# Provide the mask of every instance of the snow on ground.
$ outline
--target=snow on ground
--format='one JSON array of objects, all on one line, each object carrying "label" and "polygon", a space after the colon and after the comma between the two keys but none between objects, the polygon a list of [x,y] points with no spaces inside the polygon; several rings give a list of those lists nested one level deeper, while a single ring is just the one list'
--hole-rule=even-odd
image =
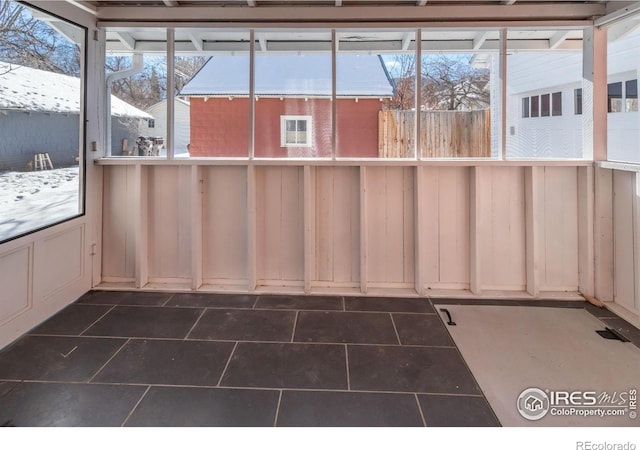
[{"label": "snow on ground", "polygon": [[79,199],[79,167],[69,167],[50,170],[27,172],[0,172],[0,241],[62,220],[76,215],[80,212]]}]

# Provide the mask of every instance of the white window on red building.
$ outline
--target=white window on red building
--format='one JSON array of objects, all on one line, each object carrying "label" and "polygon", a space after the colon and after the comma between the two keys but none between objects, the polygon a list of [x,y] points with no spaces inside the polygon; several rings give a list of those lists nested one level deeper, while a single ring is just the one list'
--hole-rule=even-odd
[{"label": "white window on red building", "polygon": [[312,147],[312,129],[311,116],[305,116],[288,115],[284,116],[281,116],[281,147]]}]

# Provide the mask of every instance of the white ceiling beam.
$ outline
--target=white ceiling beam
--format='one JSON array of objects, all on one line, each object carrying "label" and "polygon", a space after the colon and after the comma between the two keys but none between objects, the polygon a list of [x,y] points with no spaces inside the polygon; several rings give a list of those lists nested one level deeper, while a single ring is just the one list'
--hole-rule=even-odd
[{"label": "white ceiling beam", "polygon": [[127,49],[132,50],[132,51],[136,49],[136,42],[134,38],[128,33],[122,32],[116,32],[115,34],[118,39]]},{"label": "white ceiling beam", "polygon": [[266,37],[264,33],[256,33],[256,37],[257,37],[260,49],[259,50],[263,52],[267,52],[268,50],[267,45],[267,41]]},{"label": "white ceiling beam", "polygon": [[177,0],[163,0],[163,2],[166,6],[170,7],[174,7],[179,6],[179,4]]},{"label": "white ceiling beam", "polygon": [[505,5],[511,5],[515,4],[517,0],[504,0],[502,3]]},{"label": "white ceiling beam", "polygon": [[477,21],[493,22],[526,21],[558,21],[589,20],[604,14],[606,7],[603,3],[558,4],[550,3],[532,5],[523,3],[511,5],[447,5],[428,3],[424,6],[344,6],[340,8],[321,6],[289,7],[267,6],[252,8],[233,6],[183,6],[172,9],[170,16],[164,8],[146,6],[127,7],[117,6],[104,6],[99,9],[98,20],[104,22],[146,22],[150,27],[155,22],[165,23],[177,21],[193,22],[226,23],[232,21],[238,23],[258,23],[268,21],[274,23],[311,23],[330,22],[334,23],[357,22],[407,22],[412,23],[419,22],[432,23],[449,21],[455,23]]},{"label": "white ceiling beam", "polygon": [[256,5],[256,1],[254,0],[247,0],[247,5],[250,7],[255,7]]},{"label": "white ceiling beam", "polygon": [[489,35],[489,32],[478,32],[474,38],[473,41],[473,50],[477,50],[480,49],[487,39]]},{"label": "white ceiling beam", "polygon": [[406,33],[405,33],[402,39],[402,50],[405,51],[409,49],[409,46],[411,42],[412,32],[408,32]]},{"label": "white ceiling beam", "polygon": [[342,0],[335,0],[335,6],[338,7],[342,6]]},{"label": "white ceiling beam", "polygon": [[566,40],[569,34],[569,31],[557,31],[549,40],[549,48],[551,49],[555,49]]},{"label": "white ceiling beam", "polygon": [[640,13],[640,2],[636,2],[636,3],[617,10],[609,14],[603,16],[599,18],[594,21],[594,25],[597,27],[603,27],[610,26],[622,20]]},{"label": "white ceiling beam", "polygon": [[189,38],[191,41],[194,47],[197,51],[202,51],[204,48],[204,43],[202,39],[195,33],[191,32],[193,33],[189,33]]},{"label": "white ceiling beam", "polygon": [[617,24],[607,29],[607,38],[608,42],[613,42],[617,41],[626,37],[640,26],[640,20],[629,20],[622,23]]},{"label": "white ceiling beam", "polygon": [[80,9],[93,15],[97,15],[97,8],[94,6],[85,2],[86,1],[72,0],[64,0],[68,3],[76,7],[80,8]]},{"label": "white ceiling beam", "polygon": [[[202,50],[195,50],[192,41],[177,41],[175,45],[175,53],[181,55],[202,55],[237,52],[249,52],[249,45],[248,41],[204,42]],[[390,51],[402,51],[402,44],[401,40],[376,42],[368,41],[342,41],[339,45],[340,52],[371,52],[382,53]],[[326,52],[331,50],[331,41],[283,42],[271,42],[269,44],[269,51],[293,51],[312,52],[317,51]],[[473,50],[471,40],[457,41],[428,41],[422,40],[424,52],[453,52],[468,53]],[[544,51],[549,49],[548,40],[541,39],[537,40],[510,40],[508,44],[510,49],[524,51]],[[137,41],[135,47],[135,53],[152,53],[162,54],[166,53],[166,43],[161,41]],[[131,55],[132,49],[119,41],[111,40],[106,43],[107,51],[111,54]],[[562,50],[580,50],[582,45],[580,40],[566,40],[562,46]],[[492,40],[487,40],[481,50],[499,50],[499,42]]]},{"label": "white ceiling beam", "polygon": [[428,0],[418,0],[416,4],[418,6],[424,6],[426,5]]}]

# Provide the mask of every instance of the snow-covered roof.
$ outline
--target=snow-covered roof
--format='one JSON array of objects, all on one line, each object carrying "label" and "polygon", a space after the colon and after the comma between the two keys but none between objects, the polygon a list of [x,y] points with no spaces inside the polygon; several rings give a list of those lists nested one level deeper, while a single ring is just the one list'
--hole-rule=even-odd
[{"label": "snow-covered roof", "polygon": [[[260,54],[255,56],[255,95],[262,96],[331,96],[332,90],[331,54]],[[246,96],[249,92],[249,58],[245,55],[222,55],[211,57],[200,70],[181,90],[179,96]],[[336,72],[337,80],[336,95],[343,97],[393,97],[393,87],[381,57],[377,55],[347,55],[337,55]]]},{"label": "snow-covered roof", "polygon": [[[15,64],[0,62],[0,109],[43,112],[79,114],[81,94],[80,87],[80,79],[75,77],[31,68]],[[153,118],[149,114],[135,107],[112,95],[111,100],[111,111],[113,116],[141,118]]]},{"label": "snow-covered roof", "polygon": [[[159,107],[166,108],[167,99],[164,99],[152,105],[145,109],[146,112],[151,112],[155,110]],[[184,100],[177,97],[175,97],[174,100],[176,105],[182,105],[188,108],[190,107],[190,103],[189,102]]]}]

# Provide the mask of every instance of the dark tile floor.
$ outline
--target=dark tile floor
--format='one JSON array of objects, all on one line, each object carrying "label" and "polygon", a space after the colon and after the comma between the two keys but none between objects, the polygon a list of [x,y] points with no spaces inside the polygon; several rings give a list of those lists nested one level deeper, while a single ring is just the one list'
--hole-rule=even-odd
[{"label": "dark tile floor", "polygon": [[[113,292],[92,291],[0,352],[0,424],[19,426],[446,426],[496,426],[500,425],[430,300],[424,299],[365,298]],[[607,320],[620,320],[606,314]]]}]

